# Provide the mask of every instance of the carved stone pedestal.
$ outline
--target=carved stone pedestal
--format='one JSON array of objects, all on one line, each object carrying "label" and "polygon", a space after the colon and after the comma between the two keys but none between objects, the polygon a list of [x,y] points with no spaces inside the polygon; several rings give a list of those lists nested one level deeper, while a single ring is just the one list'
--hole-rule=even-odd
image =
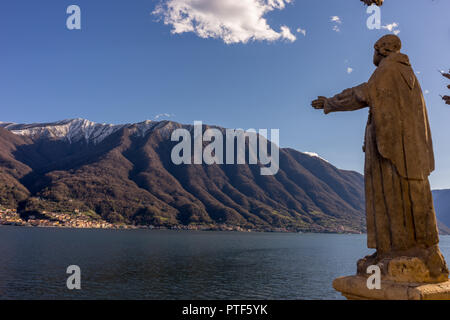
[{"label": "carved stone pedestal", "polygon": [[350,300],[450,300],[450,281],[433,284],[425,284],[398,282],[386,280],[381,280],[381,289],[369,290],[367,286],[367,278],[363,276],[350,276],[336,279],[333,283],[334,289],[342,293],[343,296]]}]

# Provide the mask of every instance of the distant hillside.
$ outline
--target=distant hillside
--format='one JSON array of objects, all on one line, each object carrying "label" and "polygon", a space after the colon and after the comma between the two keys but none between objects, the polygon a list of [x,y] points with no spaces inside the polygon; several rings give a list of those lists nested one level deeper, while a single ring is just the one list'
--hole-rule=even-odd
[{"label": "distant hillside", "polygon": [[193,130],[190,126],[167,121],[159,122],[148,121],[136,124],[120,125],[97,124],[83,119],[74,119],[55,123],[20,125],[0,122],[0,205],[18,208],[20,212],[50,211],[61,212],[95,212],[108,221],[161,226],[190,225],[218,225],[223,224],[261,230],[284,228],[291,230],[323,232],[364,232],[365,228],[363,178],[359,173],[340,170],[313,154],[308,154],[289,149],[280,149],[280,172],[275,176],[260,176],[260,165],[174,165],[170,158],[172,148],[176,143],[170,140],[171,131],[180,127]]},{"label": "distant hillside", "polygon": [[449,228],[450,228],[450,190],[434,190],[433,193],[434,201],[438,220],[439,220],[445,225]]},{"label": "distant hillside", "polygon": [[[18,209],[22,214],[46,211],[96,213],[109,222],[122,222],[139,225],[170,226],[213,226],[223,225],[262,230],[276,230],[280,228],[296,231],[331,232],[365,232],[364,187],[363,176],[355,172],[340,170],[312,153],[304,153],[289,149],[280,149],[280,172],[275,176],[260,176],[260,165],[174,165],[170,158],[171,149],[176,144],[170,140],[171,131],[182,127],[192,131],[192,126],[167,121],[159,122],[149,121],[133,124],[117,125],[99,124],[81,119],[42,124],[22,124],[0,123],[0,206]],[[434,191],[441,233],[450,233],[449,190]]]}]

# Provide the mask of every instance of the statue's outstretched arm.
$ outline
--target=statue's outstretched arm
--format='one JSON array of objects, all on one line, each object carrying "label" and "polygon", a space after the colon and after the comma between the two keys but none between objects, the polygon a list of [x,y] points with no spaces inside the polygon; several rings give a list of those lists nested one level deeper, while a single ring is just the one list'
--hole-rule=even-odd
[{"label": "statue's outstretched arm", "polygon": [[367,83],[364,83],[356,87],[344,90],[343,92],[331,98],[326,99],[324,106],[324,112],[327,114],[331,112],[346,111],[352,111],[368,107],[369,103],[369,99],[367,91]]}]

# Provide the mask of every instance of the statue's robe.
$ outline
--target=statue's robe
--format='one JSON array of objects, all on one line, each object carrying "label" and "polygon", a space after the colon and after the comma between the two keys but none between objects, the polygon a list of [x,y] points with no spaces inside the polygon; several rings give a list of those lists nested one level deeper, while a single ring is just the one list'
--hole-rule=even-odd
[{"label": "statue's robe", "polygon": [[383,60],[368,82],[342,92],[326,102],[324,108],[325,113],[356,110],[366,107],[370,108],[368,124],[366,130],[364,150],[366,154],[365,169],[365,183],[368,247],[377,249],[378,254],[402,253],[415,248],[427,248],[437,245],[439,241],[436,219],[428,177],[434,169],[434,158],[432,141],[426,107],[421,88],[407,56],[396,52]]}]

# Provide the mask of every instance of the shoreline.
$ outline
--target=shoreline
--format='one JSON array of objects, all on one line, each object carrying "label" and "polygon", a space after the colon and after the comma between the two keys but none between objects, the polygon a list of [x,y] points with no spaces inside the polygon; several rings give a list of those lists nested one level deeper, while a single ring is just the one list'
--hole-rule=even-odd
[{"label": "shoreline", "polygon": [[36,227],[82,229],[126,230],[146,229],[149,230],[172,230],[201,231],[214,231],[243,232],[247,233],[254,232],[279,233],[307,233],[352,234],[361,234],[362,232],[350,229],[340,226],[328,229],[324,227],[318,228],[303,229],[294,227],[268,227],[256,228],[222,224],[188,225],[132,225],[124,223],[114,223],[108,222],[97,215],[78,212],[70,213],[58,213],[45,211],[26,215],[18,213],[15,209],[3,209],[0,209],[0,225],[6,225],[20,227]]},{"label": "shoreline", "polygon": [[0,227],[9,227],[31,229],[55,229],[78,230],[99,230],[122,231],[147,230],[152,231],[176,231],[199,232],[215,232],[238,233],[271,233],[294,234],[324,234],[347,235],[363,235],[367,233],[345,232],[330,232],[298,231],[265,230],[255,229],[251,229],[242,231],[238,230],[231,230],[216,228],[180,228],[176,227],[172,228],[168,227],[160,227],[138,226],[121,226],[113,228],[76,227],[64,226],[49,226],[41,225],[43,226],[5,224],[0,222]]}]

